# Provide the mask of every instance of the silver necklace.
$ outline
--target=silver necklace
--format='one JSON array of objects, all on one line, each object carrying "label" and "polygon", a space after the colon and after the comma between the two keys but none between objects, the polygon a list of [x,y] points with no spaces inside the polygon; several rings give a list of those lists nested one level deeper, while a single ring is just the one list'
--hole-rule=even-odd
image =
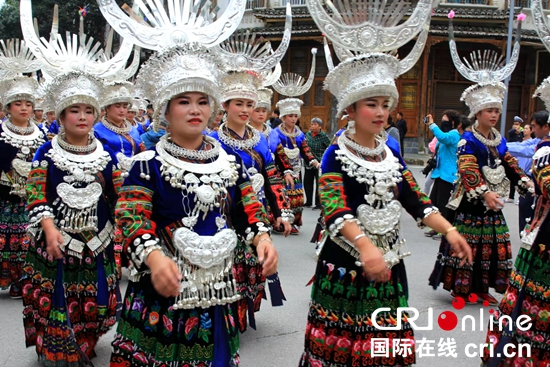
[{"label": "silver necklace", "polygon": [[379,156],[384,150],[386,145],[384,137],[376,138],[375,141],[379,143],[374,149],[369,148],[361,145],[351,139],[347,135],[346,133],[341,134],[339,139],[349,148],[360,154],[364,156]]},{"label": "silver necklace", "polygon": [[111,131],[116,133],[117,134],[121,135],[125,135],[129,134],[133,127],[131,124],[127,123],[126,119],[123,122],[124,127],[119,127],[115,125],[105,118],[102,121],[105,127]]},{"label": "silver necklace", "polygon": [[272,128],[268,125],[264,123],[263,125],[264,127],[264,131],[263,129],[262,133],[268,140],[272,130]]},{"label": "silver necklace", "polygon": [[213,159],[219,156],[220,149],[220,145],[212,138],[205,136],[203,136],[204,141],[208,143],[212,146],[212,149],[206,150],[191,150],[183,148],[175,144],[171,139],[171,136],[168,132],[167,136],[166,141],[162,146],[169,154],[175,157],[184,159],[205,161]]},{"label": "silver necklace", "polygon": [[280,126],[278,127],[282,134],[290,138],[295,138],[300,135],[301,131],[297,126],[294,126],[294,132],[290,133],[287,132],[283,126]]},{"label": "silver necklace", "polygon": [[219,140],[229,147],[230,147],[236,150],[250,150],[257,146],[260,140],[260,133],[255,129],[253,129],[248,126],[245,127],[245,133],[248,131],[253,137],[243,140],[236,139],[225,133],[224,131],[227,127],[226,123],[223,123],[218,130],[218,134]]},{"label": "silver necklace", "polygon": [[87,154],[93,152],[97,147],[97,140],[92,138],[91,143],[89,140],[88,144],[84,145],[85,146],[74,145],[67,142],[66,139],[65,133],[57,135],[60,137],[56,140],[61,148],[69,152],[76,153],[85,153]]},{"label": "silver necklace", "polygon": [[28,125],[25,127],[21,127],[17,126],[12,123],[11,118],[10,118],[3,122],[3,123],[6,127],[14,133],[21,135],[29,135],[33,133],[34,131],[34,125],[32,122],[28,121]]},{"label": "silver necklace", "polygon": [[474,125],[472,128],[472,132],[476,139],[483,143],[485,146],[492,147],[496,147],[500,145],[502,140],[502,137],[499,132],[495,128],[491,128],[491,132],[494,134],[495,138],[493,139],[488,139],[483,136],[477,129]]}]

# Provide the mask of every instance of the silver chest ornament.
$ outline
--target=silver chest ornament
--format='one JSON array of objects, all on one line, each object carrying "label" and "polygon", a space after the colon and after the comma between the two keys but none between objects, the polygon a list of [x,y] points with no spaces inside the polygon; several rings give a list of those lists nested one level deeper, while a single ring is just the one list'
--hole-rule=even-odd
[{"label": "silver chest ornament", "polygon": [[174,305],[174,309],[186,309],[198,307],[207,308],[213,305],[231,303],[240,298],[236,291],[236,282],[232,275],[233,267],[233,252],[237,244],[237,237],[234,231],[226,228],[221,230],[213,236],[201,236],[189,229],[181,227],[173,233],[173,243],[177,250],[178,264],[184,279],[181,284],[180,293]]},{"label": "silver chest ornament", "polygon": [[295,175],[299,175],[301,171],[301,166],[300,151],[298,147],[292,148],[293,149],[287,148],[285,146],[284,150],[293,168],[293,170]]},{"label": "silver chest ornament", "polygon": [[26,189],[26,182],[31,169],[33,155],[36,151],[45,141],[42,136],[41,131],[36,125],[31,123],[34,128],[33,132],[28,135],[20,135],[13,132],[5,126],[0,136],[0,140],[14,147],[19,149],[15,157],[12,161],[12,175],[11,180],[3,171],[1,175],[0,182],[4,185],[11,186],[10,194],[16,195],[24,198],[27,196]]},{"label": "silver chest ornament", "polygon": [[[385,158],[380,162],[367,161],[356,156],[348,149],[341,139],[338,140],[340,149],[336,152],[337,158],[341,163],[342,170],[361,184],[366,184],[367,192],[364,196],[366,204],[362,204],[357,208],[356,217],[365,232],[376,246],[383,252],[385,261],[390,268],[398,263],[403,258],[411,254],[406,248],[405,240],[399,238],[399,224],[402,208],[401,204],[394,197],[393,188],[404,179],[400,171],[402,167],[398,160],[386,145],[385,150]],[[359,253],[349,241],[340,236],[334,241],[340,246],[352,246],[346,250],[355,256],[359,262]]]},{"label": "silver chest ornament", "polygon": [[506,176],[504,167],[500,163],[500,159],[495,160],[496,167],[492,169],[489,165],[482,167],[482,173],[487,183],[489,190],[495,192],[501,197],[505,197],[509,194],[510,186],[510,182]]},{"label": "silver chest ornament", "polygon": [[[233,230],[227,229],[223,203],[227,194],[227,188],[235,185],[239,175],[234,156],[229,155],[221,148],[214,163],[196,164],[176,159],[165,150],[166,140],[162,139],[157,145],[158,159],[161,163],[160,171],[163,178],[174,188],[181,190],[185,215],[181,220],[184,227],[176,229],[173,233],[173,241],[176,252],[175,260],[183,277],[179,294],[176,298],[173,309],[189,309],[198,307],[207,308],[211,306],[232,303],[239,299],[233,274],[233,260],[237,237]],[[205,218],[210,212],[220,212],[214,221],[218,230],[214,236],[202,236],[192,230],[200,218]],[[214,146],[219,143],[209,138],[205,138]]]},{"label": "silver chest ornament", "polygon": [[254,192],[256,193],[259,200],[263,200],[265,197],[264,187],[265,185],[265,180],[262,174],[258,172],[256,168],[254,167],[250,167],[247,171],[249,179],[252,185]]}]

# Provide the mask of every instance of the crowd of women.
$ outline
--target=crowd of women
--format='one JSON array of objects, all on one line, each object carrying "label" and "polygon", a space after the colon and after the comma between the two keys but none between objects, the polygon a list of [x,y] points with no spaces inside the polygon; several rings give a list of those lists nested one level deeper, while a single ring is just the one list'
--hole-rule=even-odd
[{"label": "crowd of women", "polygon": [[[254,325],[267,282],[273,304],[280,305],[285,300],[277,274],[278,256],[271,238],[272,229],[287,234],[299,232],[304,199],[301,181],[302,161],[320,171],[319,193],[322,209],[322,231],[305,330],[305,343],[299,366],[401,366],[415,364],[415,353],[378,357],[371,347],[372,338],[414,339],[414,331],[404,315],[400,330],[380,330],[396,321],[398,308],[408,305],[408,283],[403,259],[409,255],[399,229],[402,207],[422,226],[444,234],[430,282],[467,299],[472,293],[490,301],[489,288],[504,294],[495,319],[528,315],[534,326],[529,334],[516,329],[488,332],[487,341],[501,351],[508,343],[531,343],[533,365],[550,363],[548,321],[550,284],[547,278],[550,195],[550,126],[547,112],[536,113],[532,120],[533,132],[539,139],[529,177],[507,151],[506,141],[494,127],[500,118],[505,87],[499,80],[509,74],[476,59],[467,67],[454,59],[463,76],[476,83],[462,95],[474,123],[470,131],[458,130],[457,175],[451,199],[434,206],[418,185],[399,152],[399,144],[384,132],[384,126],[399,97],[395,79],[412,67],[422,53],[428,30],[415,26],[402,43],[418,36],[410,56],[402,60],[387,52],[392,46],[382,41],[358,43],[338,53],[341,61],[335,68],[330,60],[325,86],[338,100],[337,117],[347,116],[348,127],[338,132],[320,163],[311,153],[303,133],[295,124],[300,115],[301,96],[312,84],[297,77],[280,78],[273,69],[286,51],[287,41],[276,50],[262,40],[232,34],[243,12],[231,1],[221,19],[189,27],[189,44],[174,34],[168,40],[151,32],[133,32],[135,19],[127,18],[132,27],[115,28],[127,39],[156,51],[140,68],[135,85],[116,78],[116,70],[107,78],[100,60],[70,63],[86,67],[70,71],[46,62],[47,52],[35,55],[51,77],[43,87],[44,111],[54,113],[59,132],[41,128],[30,118],[40,95],[35,78],[4,74],[0,91],[7,118],[0,125],[1,170],[0,287],[9,288],[12,298],[23,297],[23,320],[27,347],[34,346],[40,362],[47,366],[89,366],[99,337],[116,324],[110,366],[235,366],[239,364],[239,333]],[[512,183],[520,194],[534,197],[534,214],[522,233],[522,244],[514,267],[508,229],[501,208]],[[324,11],[320,1],[310,0],[307,6],[320,29],[340,48],[345,34],[334,31],[344,17],[318,18]],[[139,132],[147,134],[143,111],[148,107],[137,95],[149,98],[151,127],[155,133],[163,126],[167,130],[149,150],[143,146]],[[265,122],[272,98],[271,85],[287,98],[278,102],[283,124],[272,130]],[[430,8],[413,12],[407,24],[429,24]],[[485,354],[484,365],[517,365],[520,361]],[[550,107],[550,82],[546,79],[536,92]],[[130,268],[128,288],[122,296],[119,285],[123,267]],[[287,7],[286,41],[290,39],[290,11]],[[382,34],[387,30],[381,22],[373,25]],[[457,50],[451,32],[451,53]],[[363,21],[348,27],[365,26]]]}]

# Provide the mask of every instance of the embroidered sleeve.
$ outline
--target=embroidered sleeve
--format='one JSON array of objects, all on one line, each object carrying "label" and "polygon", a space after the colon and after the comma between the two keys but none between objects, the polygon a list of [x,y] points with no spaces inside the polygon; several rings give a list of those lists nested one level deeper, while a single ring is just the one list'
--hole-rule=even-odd
[{"label": "embroidered sleeve", "polygon": [[542,143],[549,145],[539,146],[533,158],[533,166],[532,170],[534,179],[535,179],[537,184],[541,191],[542,195],[546,198],[550,198],[550,141]]},{"label": "embroidered sleeve", "polygon": [[51,204],[46,195],[48,170],[48,162],[37,154],[37,159],[32,162],[32,169],[28,177],[26,189],[28,197],[27,200],[27,206],[29,213],[29,224],[31,227],[38,226],[43,218],[54,218],[54,213]]},{"label": "embroidered sleeve", "polygon": [[242,180],[237,191],[235,212],[233,216],[233,224],[237,233],[242,237],[247,245],[251,244],[255,236],[262,233],[270,233],[269,221],[264,207],[258,199],[251,183],[247,180]]},{"label": "embroidered sleeve", "polygon": [[355,218],[352,210],[347,203],[347,198],[345,193],[343,177],[341,173],[330,172],[322,175],[319,179],[319,195],[325,222],[331,236],[337,236],[339,231],[343,228],[346,222],[351,221],[359,223]]},{"label": "embroidered sleeve", "polygon": [[153,205],[153,190],[139,185],[126,185],[121,188],[118,202],[116,206],[115,213],[117,224],[122,232],[124,240],[123,247],[124,251],[132,262],[137,271],[144,271],[146,266],[144,263],[145,256],[150,252],[152,248],[158,248],[158,240],[156,234],[156,224],[151,220]]},{"label": "embroidered sleeve", "polygon": [[507,151],[504,156],[503,162],[506,172],[506,176],[510,179],[511,183],[515,185],[519,194],[525,196],[528,192],[528,187],[527,185],[530,180],[528,176],[525,173],[519,166],[517,159],[515,158]]},{"label": "embroidered sleeve", "polygon": [[311,166],[318,162],[312,153],[305,137],[302,141],[300,148],[301,154],[302,154],[302,158],[306,161],[307,164]]},{"label": "embroidered sleeve", "polygon": [[458,160],[458,170],[460,183],[464,189],[468,201],[472,201],[481,200],[486,192],[488,192],[488,188],[480,170],[477,159],[473,154],[460,154]]},{"label": "embroidered sleeve", "polygon": [[280,143],[279,143],[276,150],[275,155],[275,160],[276,164],[281,172],[286,175],[288,173],[289,173],[293,174],[293,168],[287,155],[282,144]]},{"label": "embroidered sleeve", "polygon": [[416,219],[417,225],[421,228],[425,227],[422,220],[432,214],[439,212],[438,208],[433,206],[429,198],[421,189],[410,170],[406,169],[402,171],[403,178],[403,182],[401,191],[399,196],[399,200],[407,212]]},{"label": "embroidered sleeve", "polygon": [[[280,209],[280,215],[282,219],[288,221],[292,215],[292,211],[288,199],[284,193],[284,183],[279,172],[273,162],[271,162],[265,166],[265,171],[268,181],[268,185],[266,185],[266,196],[269,194],[268,201],[273,211],[273,206],[276,206],[279,211]],[[268,193],[268,188],[272,192]]]}]

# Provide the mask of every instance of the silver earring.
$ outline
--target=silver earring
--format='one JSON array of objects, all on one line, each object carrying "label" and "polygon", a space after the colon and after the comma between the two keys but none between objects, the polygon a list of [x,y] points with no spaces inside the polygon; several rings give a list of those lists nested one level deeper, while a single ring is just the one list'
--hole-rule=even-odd
[{"label": "silver earring", "polygon": [[355,134],[356,130],[355,129],[355,121],[351,120],[348,121],[347,130],[348,134]]}]

